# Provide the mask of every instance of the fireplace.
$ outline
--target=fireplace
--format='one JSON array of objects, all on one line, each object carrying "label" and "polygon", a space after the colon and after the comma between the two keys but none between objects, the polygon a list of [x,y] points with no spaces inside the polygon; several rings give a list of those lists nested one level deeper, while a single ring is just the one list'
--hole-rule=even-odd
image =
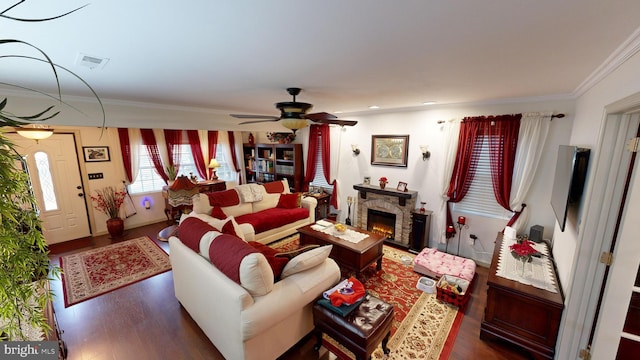
[{"label": "fireplace", "polygon": [[388,240],[395,240],[395,224],[396,218],[395,214],[390,213],[376,210],[374,209],[368,209],[367,224],[367,230],[377,234],[382,235]]},{"label": "fireplace", "polygon": [[[395,189],[381,189],[377,186],[360,184],[353,186],[359,193],[356,204],[356,218],[354,223],[360,228],[373,231],[371,224],[381,222],[384,229],[380,230],[387,238],[387,242],[404,247],[409,248],[412,220],[411,212],[415,207],[417,195],[417,191],[399,191]],[[379,219],[384,217],[384,221]]]}]

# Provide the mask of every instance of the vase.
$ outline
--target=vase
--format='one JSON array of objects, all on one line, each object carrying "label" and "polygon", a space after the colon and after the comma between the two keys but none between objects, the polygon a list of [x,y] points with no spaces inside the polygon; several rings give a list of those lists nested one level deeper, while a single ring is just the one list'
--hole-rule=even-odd
[{"label": "vase", "polygon": [[112,238],[119,237],[123,236],[124,228],[124,220],[120,218],[111,218],[106,221],[108,233],[110,234]]},{"label": "vase", "polygon": [[384,189],[386,186],[386,182],[382,182],[382,180],[379,184],[381,189]]}]

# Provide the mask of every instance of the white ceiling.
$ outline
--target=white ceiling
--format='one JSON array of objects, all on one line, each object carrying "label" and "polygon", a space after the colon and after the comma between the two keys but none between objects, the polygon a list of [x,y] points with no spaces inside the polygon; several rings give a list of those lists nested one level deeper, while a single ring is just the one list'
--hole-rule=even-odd
[{"label": "white ceiling", "polygon": [[[382,110],[418,107],[425,101],[436,101],[440,104],[488,102],[517,98],[574,96],[581,86],[640,26],[640,0],[415,0],[396,1],[376,0],[328,0],[322,1],[278,0],[188,1],[148,0],[29,0],[5,14],[18,17],[54,16],[91,1],[87,7],[64,18],[44,23],[21,23],[0,18],[0,37],[24,40],[42,49],[57,63],[77,73],[95,89],[103,100],[121,100],[191,107],[231,113],[278,115],[274,102],[291,100],[285,89],[292,86],[304,88],[297,101],[314,103],[313,111],[356,113],[370,111],[367,106],[378,105]],[[51,91],[53,78],[44,66],[12,59],[0,59],[0,81]],[[105,68],[92,70],[74,64],[79,53],[110,59]],[[66,95],[91,96],[82,83],[62,77],[62,90]],[[32,49],[1,45],[2,54],[15,53],[38,54]],[[3,10],[19,0],[0,0]]]}]

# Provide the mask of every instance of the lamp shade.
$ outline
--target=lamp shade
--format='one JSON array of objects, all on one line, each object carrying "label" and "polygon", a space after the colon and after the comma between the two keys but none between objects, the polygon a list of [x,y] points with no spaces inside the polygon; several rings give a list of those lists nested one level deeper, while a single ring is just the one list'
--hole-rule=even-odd
[{"label": "lamp shade", "polygon": [[216,159],[214,158],[212,159],[211,159],[209,164],[207,168],[214,169],[220,166]]},{"label": "lamp shade", "polygon": [[305,119],[293,118],[283,118],[280,122],[283,126],[291,130],[296,130],[301,129],[307,126],[309,122]]}]

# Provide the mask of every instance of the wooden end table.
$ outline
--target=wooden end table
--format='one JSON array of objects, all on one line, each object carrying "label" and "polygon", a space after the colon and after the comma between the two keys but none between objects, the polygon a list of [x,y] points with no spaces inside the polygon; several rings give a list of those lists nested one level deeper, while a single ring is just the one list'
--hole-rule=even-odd
[{"label": "wooden end table", "polygon": [[[300,236],[300,246],[314,244],[321,245],[333,245],[330,257],[336,261],[340,268],[349,272],[355,272],[357,279],[362,271],[375,262],[377,263],[376,267],[377,271],[382,269],[383,246],[385,236],[377,234],[355,227],[347,226],[348,229],[369,235],[359,242],[355,243],[318,231],[311,229],[312,224],[298,229]],[[336,223],[330,220],[324,220],[334,224]]]}]

